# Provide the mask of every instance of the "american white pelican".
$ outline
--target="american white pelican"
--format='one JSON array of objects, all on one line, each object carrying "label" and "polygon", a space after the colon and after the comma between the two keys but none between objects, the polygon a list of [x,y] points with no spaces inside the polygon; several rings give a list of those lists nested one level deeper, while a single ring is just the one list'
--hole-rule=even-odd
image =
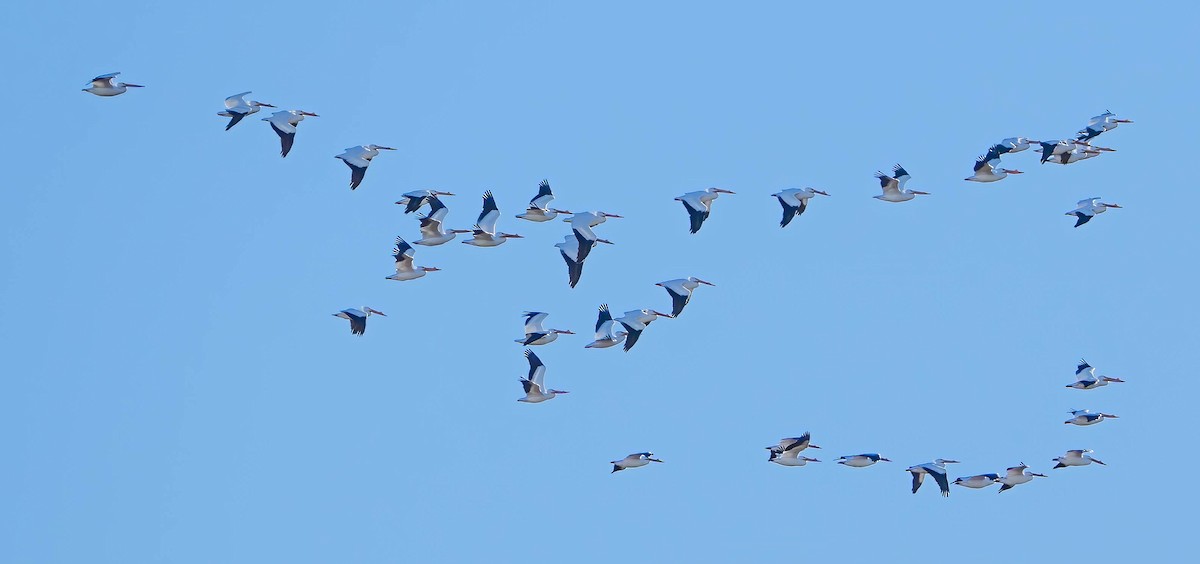
[{"label": "american white pelican", "polygon": [[765,447],[769,452],[769,461],[786,466],[803,466],[808,462],[821,462],[814,458],[799,456],[799,453],[808,448],[820,449],[821,447],[811,443],[811,434],[807,432],[800,436],[781,439],[777,445]]},{"label": "american white pelican", "polygon": [[1065,387],[1083,390],[1087,390],[1094,389],[1105,386],[1110,382],[1123,383],[1123,379],[1104,376],[1095,376],[1095,368],[1082,359],[1081,360],[1075,371],[1077,381]]},{"label": "american white pelican", "polygon": [[1071,164],[1100,155],[1101,151],[1088,148],[1077,147],[1065,153],[1052,155],[1045,161],[1054,164]]},{"label": "american white pelican", "polygon": [[380,150],[385,150],[394,151],[394,148],[372,144],[346,148],[343,153],[335,156],[335,158],[341,159],[352,171],[350,183],[350,189],[354,190],[360,185],[365,175],[365,173],[373,158],[380,154]]},{"label": "american white pelican", "polygon": [[361,310],[353,308],[343,310],[332,315],[349,320],[352,334],[357,335],[364,335],[366,327],[366,321],[369,316],[373,314],[375,315],[386,316],[383,312],[364,306]]},{"label": "american white pelican", "polygon": [[911,473],[913,478],[912,485],[912,493],[916,493],[922,485],[924,477],[927,474],[932,476],[937,483],[944,498],[950,495],[946,464],[958,463],[958,461],[939,458],[934,461],[909,467],[905,470]]},{"label": "american white pelican", "polygon": [[918,195],[929,195],[929,193],[920,191],[904,189],[904,186],[911,176],[901,165],[897,164],[893,166],[893,176],[889,176],[879,171],[875,174],[875,178],[879,179],[883,193],[873,198],[888,202],[902,202],[914,199]]},{"label": "american white pelican", "polygon": [[1037,144],[1038,142],[1025,137],[1020,137],[1005,138],[997,144],[993,146],[997,156],[1009,153],[1021,152],[1030,148],[1031,144]]},{"label": "american white pelican", "polygon": [[437,246],[453,240],[458,233],[471,233],[471,230],[453,229],[447,231],[443,230],[444,219],[448,212],[446,206],[435,196],[429,196],[430,211],[428,215],[419,216],[420,223],[419,227],[422,238],[413,242],[414,245]]},{"label": "american white pelican", "polygon": [[570,393],[562,390],[547,389],[544,384],[544,378],[546,370],[545,366],[536,355],[529,349],[525,349],[524,354],[528,361],[530,366],[528,375],[520,380],[526,393],[525,397],[517,399],[518,402],[533,403],[539,403],[553,398],[560,394]]},{"label": "american white pelican", "polygon": [[689,277],[685,279],[675,279],[657,283],[654,285],[662,287],[668,292],[672,299],[672,306],[671,317],[678,317],[689,302],[693,292],[701,284],[713,286],[716,285],[695,277]]},{"label": "american white pelican", "polygon": [[694,234],[699,231],[704,221],[710,216],[712,203],[721,193],[730,194],[736,194],[732,191],[714,187],[699,191],[690,192],[673,199],[682,202],[689,215],[690,223],[690,232]]},{"label": "american white pelican", "polygon": [[548,180],[543,180],[539,185],[539,193],[530,201],[528,209],[523,213],[515,216],[515,217],[535,222],[543,222],[552,220],[560,214],[571,214],[572,212],[564,210],[555,209],[549,207],[549,203],[554,200],[554,196],[551,190]]},{"label": "american white pelican", "polygon": [[662,463],[664,461],[653,458],[653,453],[649,452],[631,454],[619,460],[609,462],[613,465],[612,473],[626,469],[644,466],[652,462]]},{"label": "american white pelican", "polygon": [[648,325],[659,317],[671,318],[671,315],[647,309],[628,311],[621,317],[615,319],[616,322],[621,324],[626,330],[627,334],[623,349],[626,353],[635,345],[641,334],[648,326]]},{"label": "american white pelican", "polygon": [[890,460],[875,453],[862,454],[838,457],[836,463],[851,467],[865,467],[873,465],[877,462],[882,461],[891,462]]},{"label": "american white pelican", "polygon": [[979,489],[987,487],[995,483],[999,480],[999,476],[994,473],[990,473],[972,476],[956,478],[953,484],[974,489]]},{"label": "american white pelican", "polygon": [[248,91],[225,98],[224,104],[226,109],[216,115],[231,118],[225,129],[227,131],[247,116],[259,112],[262,107],[276,108],[275,106],[267,103],[253,100],[248,102],[243,98],[252,92]]},{"label": "american white pelican", "polygon": [[1089,455],[1094,451],[1087,449],[1076,449],[1074,450],[1068,450],[1064,456],[1057,457],[1053,459],[1057,464],[1052,469],[1079,466],[1085,466],[1094,463],[1102,465],[1107,464]]},{"label": "american white pelican", "polygon": [[1087,126],[1078,132],[1077,140],[1088,141],[1101,134],[1115,128],[1122,123],[1134,123],[1130,120],[1126,119],[1119,119],[1111,112],[1106,110],[1103,114],[1091,118]]},{"label": "american white pelican", "polygon": [[1066,424],[1072,424],[1080,426],[1087,426],[1096,424],[1106,419],[1111,419],[1120,418],[1116,415],[1101,413],[1093,413],[1088,410],[1073,410],[1069,412],[1074,416],[1063,423]]},{"label": "american white pelican", "polygon": [[293,145],[297,129],[297,125],[307,117],[319,117],[317,114],[300,110],[289,110],[285,111],[274,112],[270,117],[262,118],[262,121],[267,121],[281,139],[281,157],[286,157]]},{"label": "american white pelican", "polygon": [[140,88],[144,86],[140,85],[121,82],[115,82],[115,79],[121,72],[115,72],[95,77],[91,81],[91,86],[81,90],[98,96],[107,97],[116,96],[125,93],[128,88]]},{"label": "american white pelican", "polygon": [[623,218],[623,216],[601,211],[595,211],[591,212],[585,212],[575,213],[562,221],[570,223],[573,229],[583,226],[593,228],[600,224],[604,223],[608,218]]},{"label": "american white pelican", "polygon": [[998,493],[1005,491],[1019,485],[1032,481],[1034,477],[1046,477],[1046,475],[1029,471],[1027,465],[1023,462],[1016,466],[1007,468],[1004,476],[999,477],[996,481],[1002,485]]},{"label": "american white pelican", "polygon": [[590,227],[581,225],[572,229],[572,233],[578,244],[575,260],[581,264],[589,255],[592,249],[599,243],[613,244],[611,241],[598,237]]},{"label": "american white pelican", "polygon": [[406,214],[414,212],[427,203],[433,206],[433,201],[439,196],[453,196],[453,193],[433,190],[418,190],[406,193],[394,204],[406,206],[404,213]]},{"label": "american white pelican", "polygon": [[[574,288],[581,279],[584,261],[590,253],[592,247],[599,243],[614,244],[609,240],[596,237],[593,232],[590,238],[582,232],[573,230],[571,235],[565,236],[563,242],[555,244],[568,267],[568,279],[570,288]],[[585,228],[590,233],[590,228]]]},{"label": "american white pelican", "polygon": [[780,228],[785,227],[791,222],[793,218],[800,216],[806,209],[809,199],[818,194],[829,197],[829,193],[809,187],[802,189],[786,189],[771,195],[779,201],[783,209],[783,213]]},{"label": "american white pelican", "polygon": [[575,333],[569,330],[551,329],[547,330],[543,328],[542,323],[549,314],[544,312],[524,312],[525,322],[525,337],[521,339],[517,339],[514,341],[527,346],[534,345],[543,345],[548,344],[556,340],[559,334],[565,334],[574,335]]},{"label": "american white pelican", "polygon": [[[1085,140],[1058,140],[1047,142],[1039,142],[1042,151],[1040,163],[1053,162],[1065,164],[1090,157],[1083,155],[1089,151],[1094,152],[1112,152],[1116,149],[1092,146]],[[1077,156],[1065,156],[1073,153]]]},{"label": "american white pelican", "polygon": [[585,348],[607,348],[615,346],[621,343],[627,337],[627,332],[615,328],[619,325],[613,320],[607,304],[602,304],[599,308],[598,318],[595,327],[595,336],[594,341],[586,345]]},{"label": "american white pelican", "polygon": [[1078,227],[1089,222],[1097,214],[1103,213],[1110,208],[1121,208],[1121,206],[1116,204],[1102,202],[1100,197],[1094,197],[1078,201],[1076,210],[1064,213],[1069,216],[1075,216],[1077,219],[1074,227]]},{"label": "american white pelican", "polygon": [[500,214],[499,210],[491,190],[484,192],[483,199],[483,208],[472,231],[474,239],[463,241],[463,243],[481,247],[493,247],[501,245],[509,239],[524,238],[519,234],[497,233],[496,227]]},{"label": "american white pelican", "polygon": [[392,251],[395,262],[396,273],[386,277],[386,279],[398,281],[406,281],[424,277],[426,273],[441,270],[434,267],[414,266],[414,248],[400,237],[398,235],[395,240],[395,246]]},{"label": "american white pelican", "polygon": [[1000,159],[989,154],[988,156],[979,156],[975,164],[973,176],[964,179],[968,181],[985,182],[993,182],[1001,180],[1005,178],[1010,174],[1022,174],[1022,171],[1013,169],[999,168]]}]

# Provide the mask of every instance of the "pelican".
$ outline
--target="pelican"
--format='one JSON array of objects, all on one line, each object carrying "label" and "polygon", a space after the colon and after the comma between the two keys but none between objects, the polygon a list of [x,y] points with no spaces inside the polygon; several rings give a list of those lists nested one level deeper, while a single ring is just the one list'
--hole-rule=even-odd
[{"label": "pelican", "polygon": [[1126,119],[1119,119],[1111,112],[1106,110],[1103,114],[1091,118],[1087,126],[1078,132],[1077,140],[1088,141],[1101,134],[1115,128],[1122,123],[1134,123],[1130,120]]},{"label": "pelican", "polygon": [[1105,386],[1111,382],[1124,383],[1123,379],[1104,376],[1095,376],[1095,368],[1082,359],[1081,360],[1075,371],[1077,381],[1065,387],[1083,390],[1094,389]]},{"label": "pelican", "polygon": [[1042,152],[1040,162],[1044,164],[1052,159],[1052,157],[1060,157],[1054,161],[1062,163],[1062,159],[1066,158],[1068,162],[1074,162],[1086,157],[1070,159],[1072,158],[1062,156],[1074,152],[1094,151],[1101,152],[1112,152],[1116,150],[1102,147],[1097,147],[1090,145],[1086,140],[1056,140],[1048,142],[1039,142]]},{"label": "pelican", "polygon": [[428,272],[438,271],[439,269],[434,267],[414,266],[414,248],[400,237],[398,235],[395,240],[395,246],[392,251],[395,262],[396,273],[386,277],[386,279],[398,281],[407,281],[423,277]]},{"label": "pelican", "polygon": [[616,322],[621,324],[627,331],[627,335],[623,349],[626,353],[635,345],[641,334],[648,326],[648,325],[659,317],[664,317],[671,318],[671,315],[647,309],[627,311],[622,317],[614,319]]},{"label": "pelican", "polygon": [[1110,208],[1121,208],[1121,206],[1116,204],[1102,202],[1100,197],[1094,197],[1078,201],[1076,210],[1064,213],[1065,215],[1074,216],[1078,219],[1073,227],[1078,227],[1089,222],[1097,214],[1103,213]]},{"label": "pelican", "polygon": [[862,454],[838,457],[840,458],[835,461],[839,464],[851,467],[865,467],[873,465],[877,462],[881,461],[892,462],[876,453],[868,453]]},{"label": "pelican", "polygon": [[1114,419],[1119,417],[1117,415],[1101,413],[1093,413],[1088,410],[1073,410],[1069,412],[1074,416],[1071,419],[1064,421],[1064,424],[1072,424],[1080,426],[1088,426],[1096,424],[1106,419]]},{"label": "pelican", "polygon": [[352,171],[350,183],[350,189],[354,190],[360,185],[365,175],[365,173],[372,159],[378,155],[381,150],[385,150],[394,151],[394,148],[372,144],[346,148],[343,153],[335,156],[343,161]]},{"label": "pelican", "polygon": [[446,206],[435,196],[429,196],[430,213],[426,215],[420,215],[420,229],[422,238],[412,243],[417,245],[432,246],[441,245],[454,239],[457,234],[464,233],[471,233],[471,230],[453,229],[447,231],[443,230],[444,219],[448,212]]},{"label": "pelican", "polygon": [[[568,267],[569,285],[573,289],[581,279],[584,260],[589,254],[592,247],[599,243],[613,244],[610,240],[595,237],[593,232],[591,238],[580,231],[573,230],[572,235],[565,236],[563,242],[555,244]],[[583,227],[590,233],[590,228]]]},{"label": "pelican", "polygon": [[1057,463],[1054,469],[1076,466],[1085,466],[1094,463],[1102,465],[1107,464],[1089,455],[1094,451],[1087,449],[1077,449],[1075,450],[1068,450],[1064,456],[1057,457],[1052,460]]},{"label": "pelican", "polygon": [[1014,153],[1023,151],[1029,149],[1032,144],[1036,144],[1040,142],[1024,137],[1019,137],[1006,138],[1001,141],[992,147],[998,157],[999,156],[1008,153]]},{"label": "pelican", "polygon": [[560,214],[571,214],[572,212],[548,207],[550,202],[555,199],[548,180],[543,179],[539,185],[539,193],[530,201],[528,209],[523,213],[515,216],[515,217],[535,222],[543,222],[552,220]]},{"label": "pelican", "polygon": [[651,462],[661,463],[664,461],[653,458],[653,453],[649,452],[643,452],[629,455],[620,460],[610,462],[613,466],[612,473],[631,468],[635,468],[647,465]]},{"label": "pelican", "polygon": [[433,190],[418,190],[403,194],[402,197],[394,204],[407,206],[404,212],[406,214],[414,212],[427,203],[431,205],[431,216],[432,214],[432,201],[439,196],[453,196],[453,193]]},{"label": "pelican", "polygon": [[225,129],[227,131],[247,116],[259,112],[262,107],[276,108],[275,106],[267,103],[253,100],[248,102],[243,98],[252,92],[248,91],[227,97],[224,102],[226,109],[216,115],[231,118]]},{"label": "pelican", "polygon": [[573,229],[583,226],[593,228],[600,224],[604,223],[608,218],[623,218],[623,216],[601,211],[575,213],[562,221],[570,223]]},{"label": "pelican", "polygon": [[298,124],[307,117],[319,117],[317,114],[300,110],[289,110],[285,111],[274,112],[270,117],[262,118],[262,121],[267,121],[278,135],[281,140],[281,157],[286,157],[293,145]]},{"label": "pelican", "polygon": [[627,332],[622,330],[615,330],[617,324],[612,317],[607,304],[602,304],[599,308],[599,313],[595,328],[595,338],[593,342],[585,345],[585,348],[607,348],[615,346],[621,343],[627,337]]},{"label": "pelican", "polygon": [[1019,485],[1032,481],[1034,477],[1046,477],[1046,475],[1029,471],[1028,466],[1022,462],[1016,466],[1007,468],[1004,476],[999,477],[996,481],[1002,485],[998,493],[1005,491]]},{"label": "pelican", "polygon": [[95,77],[91,81],[91,86],[81,90],[98,96],[105,97],[117,96],[126,92],[128,88],[140,88],[144,86],[140,85],[121,82],[115,82],[115,79],[121,72],[115,72]]},{"label": "pelican", "polygon": [[1077,147],[1065,153],[1052,155],[1045,161],[1055,164],[1070,164],[1100,155],[1102,151],[1091,149],[1085,149]]},{"label": "pelican", "polygon": [[771,195],[779,201],[783,209],[783,214],[780,227],[785,227],[791,222],[793,218],[800,216],[806,209],[809,199],[818,194],[829,197],[829,193],[809,187],[802,189],[786,189]]},{"label": "pelican", "polygon": [[957,485],[974,489],[979,489],[987,487],[995,483],[1000,479],[998,475],[993,473],[989,473],[966,477],[958,477],[953,483]]},{"label": "pelican", "polygon": [[672,299],[672,304],[671,317],[678,317],[689,302],[693,291],[701,284],[713,286],[716,285],[695,277],[689,277],[685,279],[674,279],[654,284],[663,288],[668,292]]},{"label": "pelican", "polygon": [[784,438],[779,441],[778,445],[773,445],[765,448],[769,451],[769,461],[785,466],[803,466],[808,462],[821,462],[814,458],[799,456],[799,453],[808,448],[820,449],[821,447],[811,443],[811,434],[806,432],[799,437]]},{"label": "pelican", "polygon": [[543,345],[548,344],[556,340],[559,334],[565,334],[574,335],[574,331],[566,330],[552,329],[546,330],[542,328],[542,323],[549,314],[544,312],[526,312],[522,313],[525,318],[525,338],[514,341],[527,346],[534,345]]},{"label": "pelican", "polygon": [[520,380],[524,388],[526,395],[516,401],[528,403],[538,403],[552,399],[557,395],[570,393],[562,390],[547,389],[544,384],[544,378],[546,370],[545,366],[536,355],[529,349],[525,349],[524,354],[528,360],[530,367],[528,375]]},{"label": "pelican", "polygon": [[732,191],[716,187],[698,191],[690,192],[673,199],[682,202],[689,215],[690,221],[690,232],[694,234],[699,231],[703,223],[710,216],[712,202],[721,194],[736,194]]},{"label": "pelican", "polygon": [[483,199],[483,208],[472,231],[474,238],[462,243],[480,247],[493,247],[501,245],[509,239],[524,238],[520,235],[496,232],[496,225],[500,216],[499,210],[491,190],[484,192]]},{"label": "pelican", "polygon": [[949,497],[949,483],[947,476],[946,464],[957,463],[959,461],[938,458],[931,462],[912,466],[905,470],[913,475],[912,488],[912,493],[916,493],[921,486],[925,475],[928,474],[934,478],[940,489],[943,497]]},{"label": "pelican", "polygon": [[929,193],[920,191],[904,189],[904,186],[911,176],[901,165],[897,164],[893,166],[893,176],[889,176],[878,170],[875,176],[879,180],[883,193],[873,198],[888,202],[902,202],[914,199],[918,195],[929,195]]},{"label": "pelican", "polygon": [[979,156],[974,166],[974,173],[972,177],[964,178],[968,181],[983,182],[993,182],[1001,180],[1005,178],[1010,174],[1022,174],[1022,171],[1012,169],[998,168],[1001,160],[997,157],[992,157],[990,151],[988,156]]},{"label": "pelican", "polygon": [[366,327],[366,321],[369,316],[373,314],[375,315],[386,316],[383,312],[364,306],[361,310],[352,308],[343,310],[332,315],[349,320],[352,334],[357,335],[364,335]]}]

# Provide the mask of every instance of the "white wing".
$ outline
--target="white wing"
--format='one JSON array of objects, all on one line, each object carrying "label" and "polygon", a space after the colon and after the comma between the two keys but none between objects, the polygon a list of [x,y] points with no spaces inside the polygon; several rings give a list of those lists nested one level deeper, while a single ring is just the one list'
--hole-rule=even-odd
[{"label": "white wing", "polygon": [[542,326],[543,321],[548,317],[549,313],[539,312],[527,319],[525,326],[525,330],[526,334],[545,332]]},{"label": "white wing", "polygon": [[226,98],[224,102],[226,109],[232,109],[242,107],[248,107],[248,104],[245,102],[244,97],[252,92],[248,91],[246,92],[240,93]]}]

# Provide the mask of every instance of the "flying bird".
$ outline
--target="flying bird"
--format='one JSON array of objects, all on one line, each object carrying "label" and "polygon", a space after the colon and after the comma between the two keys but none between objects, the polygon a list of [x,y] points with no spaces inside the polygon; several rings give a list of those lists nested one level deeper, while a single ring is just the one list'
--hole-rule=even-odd
[{"label": "flying bird", "polygon": [[259,112],[262,107],[276,108],[275,106],[267,103],[253,100],[248,102],[243,98],[252,92],[248,91],[225,98],[224,102],[225,110],[217,114],[218,116],[231,118],[224,130],[227,131],[247,116]]},{"label": "flying bird", "polygon": [[[1116,150],[1109,148],[1092,146],[1087,141],[1079,140],[1056,140],[1047,142],[1039,142],[1042,151],[1040,163],[1053,162],[1063,164],[1067,164],[1090,157],[1084,155],[1085,153],[1112,152]],[[1072,153],[1075,157],[1069,157]]]},{"label": "flying bird", "polygon": [[262,118],[262,121],[267,121],[281,139],[281,157],[286,157],[292,148],[297,130],[297,125],[307,117],[319,117],[317,114],[300,110],[289,110],[285,111],[274,112],[270,117]]},{"label": "flying bird", "polygon": [[443,227],[448,210],[438,197],[432,195],[427,197],[430,207],[429,215],[419,216],[420,223],[419,227],[422,238],[413,242],[413,244],[428,246],[437,246],[453,240],[458,233],[471,233],[471,230],[453,229],[446,231]]},{"label": "flying bird", "polygon": [[576,229],[582,226],[593,228],[603,223],[609,218],[623,218],[623,216],[601,211],[595,211],[591,212],[586,212],[574,213],[569,217],[562,220],[571,224],[572,229]]},{"label": "flying bird", "polygon": [[1064,456],[1057,457],[1053,459],[1057,464],[1052,469],[1056,469],[1068,467],[1085,466],[1094,463],[1102,465],[1107,464],[1095,458],[1090,455],[1093,451],[1089,449],[1076,449],[1074,450],[1068,450]]},{"label": "flying bird", "polygon": [[105,97],[117,96],[126,92],[128,88],[140,88],[144,86],[140,85],[114,81],[121,72],[115,72],[94,77],[90,82],[91,86],[81,90],[98,96]]},{"label": "flying bird", "polygon": [[1126,119],[1119,119],[1111,112],[1106,110],[1103,114],[1091,118],[1087,126],[1078,132],[1077,140],[1085,141],[1089,141],[1103,133],[1115,128],[1122,123],[1134,123],[1130,120]]},{"label": "flying bird", "polygon": [[769,452],[769,461],[786,466],[803,466],[808,462],[821,462],[817,459],[800,456],[801,452],[808,448],[820,449],[821,447],[811,443],[811,434],[807,432],[800,436],[781,439],[777,445],[765,447]]},{"label": "flying bird", "polygon": [[1064,424],[1073,424],[1079,426],[1090,426],[1101,422],[1106,419],[1114,419],[1119,417],[1117,415],[1101,413],[1093,413],[1088,410],[1073,410],[1069,412],[1074,416],[1070,419],[1064,421]]},{"label": "flying bird", "polygon": [[397,236],[395,240],[395,246],[392,251],[395,262],[396,273],[386,277],[386,279],[398,281],[405,281],[412,280],[423,277],[426,273],[441,270],[435,267],[415,266],[413,261],[415,252],[413,247],[402,238],[402,237]]},{"label": "flying bird", "polygon": [[996,481],[1002,485],[998,493],[1005,491],[1019,485],[1032,481],[1034,477],[1046,477],[1046,475],[1029,471],[1027,465],[1023,462],[1016,466],[1007,468],[1005,475],[998,478]]},{"label": "flying bird", "polygon": [[614,320],[620,324],[627,330],[627,336],[625,340],[623,349],[626,353],[635,345],[641,334],[648,326],[653,321],[660,317],[672,318],[670,315],[652,310],[646,309],[628,311],[621,317]]},{"label": "flying bird", "polygon": [[662,287],[668,292],[672,299],[672,304],[671,317],[678,317],[682,312],[684,308],[690,301],[693,291],[701,284],[713,286],[716,285],[695,277],[689,277],[685,279],[675,279],[657,283],[654,285]]},{"label": "flying bird", "polygon": [[499,210],[491,190],[484,192],[483,199],[483,207],[472,232],[475,237],[462,243],[480,247],[493,247],[501,245],[509,239],[524,238],[519,234],[497,233],[496,227],[500,214]]},{"label": "flying bird", "polygon": [[537,403],[552,399],[557,395],[570,393],[562,390],[547,389],[544,384],[544,379],[546,368],[542,361],[529,349],[525,349],[524,354],[528,361],[530,366],[528,375],[520,380],[526,393],[525,397],[517,399],[518,402]]},{"label": "flying bird", "polygon": [[548,344],[556,340],[559,334],[565,334],[574,335],[574,332],[569,330],[551,329],[547,330],[543,328],[542,324],[549,314],[544,312],[536,312],[528,311],[523,313],[525,320],[525,337],[522,339],[516,339],[515,341],[527,346]]},{"label": "flying bird", "polygon": [[515,217],[535,222],[543,222],[552,220],[560,214],[571,214],[572,212],[548,207],[550,202],[554,200],[554,196],[551,190],[548,180],[543,180],[539,185],[539,191],[534,198],[530,200],[528,209],[523,213],[515,216]]},{"label": "flying bird", "polygon": [[826,192],[809,187],[802,189],[786,189],[771,195],[779,201],[783,209],[782,219],[780,225],[781,228],[785,227],[791,222],[793,218],[800,216],[806,209],[809,199],[818,194],[825,196],[830,196]]},{"label": "flying bird", "polygon": [[635,468],[645,466],[651,462],[663,463],[662,460],[653,458],[653,453],[649,452],[631,454],[619,460],[609,462],[613,465],[612,473],[631,468]]},{"label": "flying bird", "polygon": [[1000,479],[998,475],[993,473],[989,473],[972,476],[956,478],[953,484],[974,489],[979,489],[987,487],[995,483]]},{"label": "flying bird", "polygon": [[453,193],[433,190],[418,190],[403,194],[402,197],[394,204],[406,206],[404,213],[406,214],[414,212],[427,203],[431,204],[431,216],[432,214],[432,201],[439,196],[453,196]]},{"label": "flying bird", "polygon": [[364,306],[361,310],[353,308],[343,310],[333,315],[350,321],[351,331],[353,335],[364,335],[366,327],[366,321],[369,316],[373,314],[375,315],[386,316],[383,312]]},{"label": "flying bird", "polygon": [[380,154],[380,150],[385,150],[394,151],[394,148],[379,145],[371,144],[346,148],[343,153],[335,156],[335,158],[341,159],[352,171],[350,183],[350,189],[353,190],[359,186],[364,178],[367,169],[373,158]]},{"label": "flying bird", "polygon": [[1072,164],[1079,161],[1095,157],[1102,154],[1100,150],[1089,148],[1077,147],[1069,151],[1061,154],[1056,154],[1049,156],[1046,162],[1054,164]]},{"label": "flying bird", "polygon": [[929,195],[929,193],[920,191],[906,189],[904,186],[911,176],[901,165],[897,164],[893,166],[893,173],[892,177],[878,170],[874,177],[879,179],[882,190],[882,194],[873,197],[877,199],[888,202],[902,202],[914,199],[918,195]]},{"label": "flying bird", "polygon": [[989,152],[994,152],[995,156],[1000,156],[1004,154],[1011,153],[1021,152],[1030,148],[1031,144],[1036,144],[1040,142],[1032,140],[1021,136],[1002,139],[998,144],[992,146]]},{"label": "flying bird", "polygon": [[1083,390],[1087,390],[1094,389],[1105,386],[1110,382],[1123,383],[1123,379],[1104,376],[1095,376],[1095,368],[1082,359],[1077,366],[1075,374],[1078,381],[1065,387]]},{"label": "flying bird", "polygon": [[690,223],[690,232],[694,234],[698,232],[704,222],[710,215],[712,202],[721,194],[736,194],[732,191],[714,187],[699,191],[690,192],[673,199],[682,202],[689,215]]},{"label": "flying bird", "polygon": [[607,348],[615,346],[623,342],[627,335],[627,332],[616,328],[618,324],[613,320],[607,304],[602,304],[599,308],[599,312],[597,321],[595,325],[595,336],[594,341],[586,345],[585,348]]},{"label": "flying bird", "polygon": [[1078,227],[1087,223],[1098,214],[1106,212],[1110,208],[1121,208],[1121,206],[1116,204],[1102,202],[1100,197],[1094,197],[1078,201],[1076,210],[1064,213],[1069,216],[1075,216],[1077,219],[1074,227]]},{"label": "flying bird", "polygon": [[840,457],[835,461],[839,464],[851,467],[865,467],[873,465],[880,461],[892,462],[876,453],[867,453]]},{"label": "flying bird", "polygon": [[973,176],[964,179],[968,181],[983,182],[993,182],[1001,180],[1012,174],[1022,174],[1022,171],[1013,169],[999,168],[1000,160],[998,156],[994,156],[990,153],[986,156],[979,156],[975,164]]},{"label": "flying bird", "polygon": [[946,464],[957,463],[959,461],[938,458],[930,462],[909,467],[905,470],[911,473],[913,478],[912,485],[912,493],[916,493],[921,486],[925,475],[931,475],[937,483],[941,491],[943,497],[949,497],[949,482],[947,476]]}]

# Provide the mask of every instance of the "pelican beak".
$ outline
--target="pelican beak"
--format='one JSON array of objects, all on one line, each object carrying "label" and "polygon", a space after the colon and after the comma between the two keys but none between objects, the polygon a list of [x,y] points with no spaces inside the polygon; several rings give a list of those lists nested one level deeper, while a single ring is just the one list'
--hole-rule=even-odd
[{"label": "pelican beak", "polygon": [[672,318],[674,318],[674,316],[669,314],[662,313],[655,310],[651,310],[651,312],[661,317]]},{"label": "pelican beak", "polygon": [[382,150],[391,150],[393,151],[397,149],[393,148],[384,146],[380,146],[376,148]]},{"label": "pelican beak", "polygon": [[615,214],[613,214],[605,212],[601,212],[602,216],[610,218],[623,218],[623,216]]},{"label": "pelican beak", "polygon": [[423,267],[423,270],[427,272],[432,272],[441,270],[440,268],[434,267]]},{"label": "pelican beak", "polygon": [[559,330],[558,332],[561,334],[567,334],[572,335],[576,334],[576,333],[570,330]]},{"label": "pelican beak", "polygon": [[718,188],[714,189],[714,192],[720,193],[735,194],[735,192],[730,190]]},{"label": "pelican beak", "polygon": [[1048,477],[1044,474],[1036,473],[1031,473],[1033,472],[1029,473],[1033,476],[1040,477]]},{"label": "pelican beak", "polygon": [[663,460],[652,458],[648,458],[647,460],[653,462],[663,463]]},{"label": "pelican beak", "polygon": [[258,102],[257,103],[258,105],[262,107],[276,108],[277,107],[273,105],[268,103]]},{"label": "pelican beak", "polygon": [[125,83],[124,86],[128,87],[139,88],[144,87],[143,85],[133,84]]},{"label": "pelican beak", "polygon": [[314,113],[303,111],[298,112],[302,115],[312,117],[321,117]]},{"label": "pelican beak", "polygon": [[1116,204],[1104,204],[1106,207],[1111,208],[1121,208],[1121,206]]},{"label": "pelican beak", "polygon": [[1010,174],[1023,174],[1023,172],[1018,170],[1008,170],[1007,172]]},{"label": "pelican beak", "polygon": [[1105,377],[1105,380],[1111,382],[1115,382],[1124,383],[1124,380],[1119,378]]},{"label": "pelican beak", "polygon": [[827,192],[819,190],[814,190],[814,193],[819,194],[826,196],[830,196],[829,195]]},{"label": "pelican beak", "polygon": [[572,215],[573,215],[573,212],[567,210],[553,209],[551,210],[559,214]]},{"label": "pelican beak", "polygon": [[566,394],[570,393],[569,391],[557,390],[552,389],[550,391],[556,394]]},{"label": "pelican beak", "polygon": [[1115,119],[1114,122],[1119,123],[1133,123],[1133,121],[1132,120],[1124,119]]},{"label": "pelican beak", "polygon": [[524,238],[523,236],[516,234],[501,234],[507,238],[511,238],[518,239]]},{"label": "pelican beak", "polygon": [[914,190],[909,192],[920,195],[930,195],[930,193],[921,191],[917,191]]},{"label": "pelican beak", "polygon": [[882,457],[879,459],[880,461],[891,462],[891,460],[886,458],[882,458]]},{"label": "pelican beak", "polygon": [[702,280],[698,279],[697,280],[699,283],[715,287],[715,284]]},{"label": "pelican beak", "polygon": [[614,243],[608,240],[604,239],[599,239],[598,237],[597,242],[599,242],[608,244],[613,245]]}]

